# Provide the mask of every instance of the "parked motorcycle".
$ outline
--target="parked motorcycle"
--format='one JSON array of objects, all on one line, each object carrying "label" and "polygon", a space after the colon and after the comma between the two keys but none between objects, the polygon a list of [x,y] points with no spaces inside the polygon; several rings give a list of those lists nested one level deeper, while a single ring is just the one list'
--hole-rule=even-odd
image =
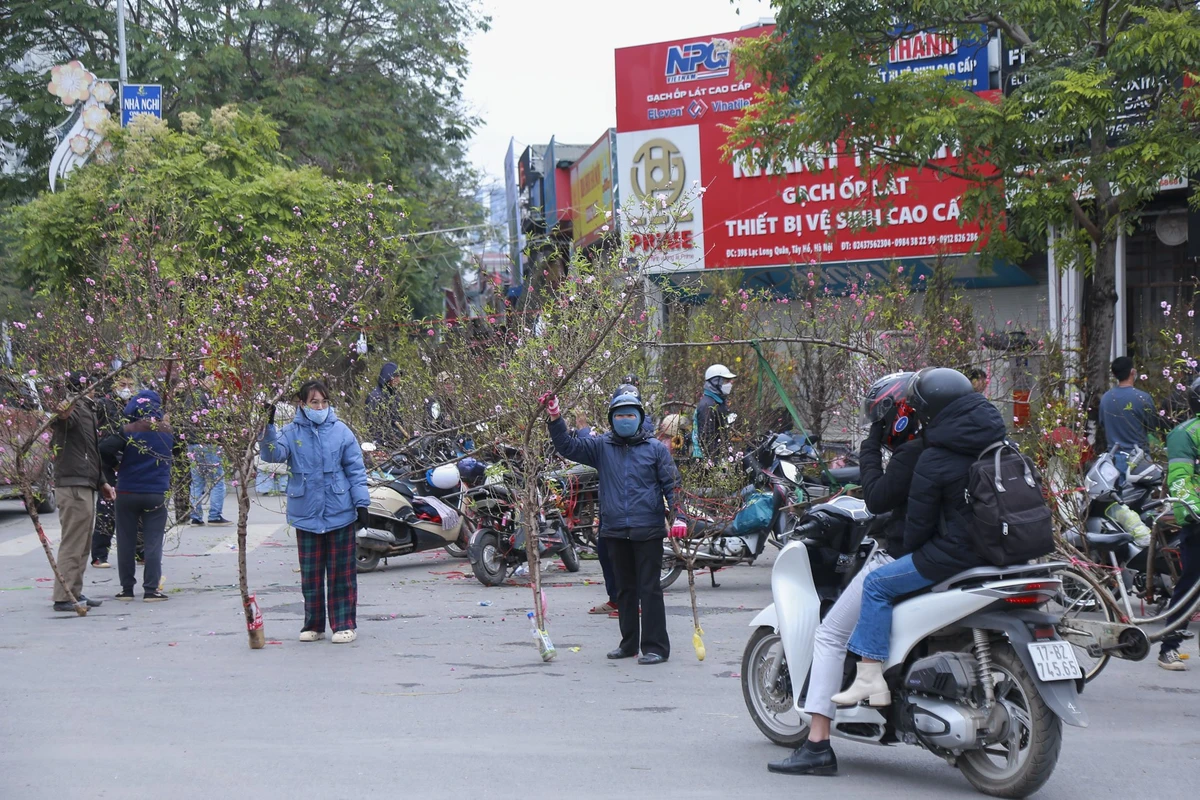
[{"label": "parked motorcycle", "polygon": [[[520,474],[514,468],[499,476],[494,468],[480,485],[469,486],[467,490],[473,526],[468,545],[468,553],[475,577],[486,586],[499,586],[522,565],[529,563],[526,549],[530,527],[523,522],[516,496],[520,482]],[[539,480],[538,493],[540,510],[535,521],[536,529],[534,536],[542,559],[558,555],[568,572],[579,572],[580,562],[567,519],[559,508],[558,499],[546,491],[547,483]],[[511,463],[516,454],[509,453],[507,460]]]},{"label": "parked motorcycle", "polygon": [[[380,561],[404,555],[465,544],[469,530],[465,512],[464,495],[460,488],[457,469],[453,464],[440,467],[437,481],[449,488],[441,488],[402,477],[406,473],[401,463],[390,461],[368,473],[368,485],[370,500],[368,526],[357,533],[357,572],[363,573],[371,572],[378,568]],[[425,507],[420,498],[433,496],[450,508],[455,518],[448,526]],[[364,452],[375,452],[372,443],[363,443]]]},{"label": "parked motorcycle", "polygon": [[577,549],[588,548],[594,549],[596,545],[598,509],[598,473],[593,467],[574,463],[570,467],[546,473],[543,478],[549,500],[555,505]]},{"label": "parked motorcycle", "polygon": [[[831,727],[834,736],[872,744],[910,744],[920,746],[957,767],[978,791],[999,797],[1026,797],[1050,779],[1061,745],[1062,723],[1085,728],[1088,719],[1079,702],[1081,675],[1072,647],[1058,635],[1058,617],[1041,609],[1061,588],[1053,564],[1032,564],[1002,568],[982,567],[961,573],[895,606],[889,652],[884,671],[892,693],[890,706],[876,707],[861,705],[839,709]],[[772,604],[755,617],[742,661],[742,689],[747,708],[758,729],[776,744],[795,748],[807,738],[810,718],[802,711],[816,628],[823,615],[878,546],[869,536],[877,522],[857,498],[843,497],[811,508],[798,525],[792,540],[779,554],[772,570]],[[853,659],[847,658],[843,688],[853,680]]]},{"label": "parked motorcycle", "polygon": [[1077,528],[1066,532],[1066,538],[1074,546],[1092,555],[1095,560],[1118,571],[1122,576],[1126,589],[1162,607],[1169,601],[1173,589],[1170,566],[1167,561],[1173,548],[1159,549],[1156,555],[1154,586],[1148,587],[1145,547],[1155,516],[1161,513],[1165,500],[1160,497],[1164,476],[1163,467],[1148,460],[1142,450],[1126,454],[1127,468],[1122,472],[1114,451],[1100,455],[1090,467],[1084,481],[1089,500],[1087,514],[1082,530]]},{"label": "parked motorcycle", "polygon": [[[769,491],[757,491],[751,486],[744,493],[745,501],[742,508],[732,520],[720,521],[705,518],[702,508],[688,508],[688,539],[679,544],[686,557],[693,558],[696,568],[709,568],[712,585],[716,588],[715,572],[720,568],[742,564],[752,565],[762,553],[768,538],[785,536],[788,529],[788,510],[791,501],[787,487],[780,481],[769,484]],[[660,585],[664,590],[672,585],[686,567],[685,561],[676,552],[672,541],[664,540],[663,558],[660,576]]]},{"label": "parked motorcycle", "polygon": [[768,433],[759,444],[743,456],[743,465],[747,474],[761,484],[766,479],[783,482],[790,488],[793,501],[799,504],[809,503],[827,497],[842,487],[859,484],[862,473],[856,464],[825,469],[815,446],[802,434],[788,433]]}]

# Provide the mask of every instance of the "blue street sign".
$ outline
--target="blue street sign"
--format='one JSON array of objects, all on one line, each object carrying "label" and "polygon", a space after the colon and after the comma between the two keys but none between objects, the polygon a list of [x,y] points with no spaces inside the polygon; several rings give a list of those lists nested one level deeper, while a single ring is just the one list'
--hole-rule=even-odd
[{"label": "blue street sign", "polygon": [[123,84],[121,88],[121,123],[122,127],[128,126],[133,116],[140,114],[149,114],[162,119],[162,85],[132,84]]}]

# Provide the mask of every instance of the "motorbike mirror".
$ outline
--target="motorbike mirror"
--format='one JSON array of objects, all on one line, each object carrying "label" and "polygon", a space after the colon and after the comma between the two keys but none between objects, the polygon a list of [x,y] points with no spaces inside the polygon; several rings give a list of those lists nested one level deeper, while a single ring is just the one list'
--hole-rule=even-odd
[{"label": "motorbike mirror", "polygon": [[372,442],[367,441],[361,443],[361,448],[363,452],[371,453],[377,451],[377,446]]},{"label": "motorbike mirror", "polygon": [[433,420],[437,420],[441,417],[440,403],[436,402],[431,403],[429,411],[430,416]]},{"label": "motorbike mirror", "polygon": [[736,413],[730,413],[726,418],[726,423],[729,425],[733,425],[736,420],[737,420],[738,416]]}]

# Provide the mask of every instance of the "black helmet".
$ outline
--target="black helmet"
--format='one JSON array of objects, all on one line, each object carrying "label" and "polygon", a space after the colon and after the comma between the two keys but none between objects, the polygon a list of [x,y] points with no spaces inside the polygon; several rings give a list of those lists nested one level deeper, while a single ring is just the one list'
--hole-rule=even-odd
[{"label": "black helmet", "polygon": [[950,403],[973,392],[973,387],[969,379],[959,371],[948,368],[926,368],[915,375],[911,381],[908,393],[909,397],[908,401],[913,407],[919,418],[925,425],[929,425]]},{"label": "black helmet", "polygon": [[910,372],[897,372],[885,376],[875,381],[868,390],[862,402],[863,415],[869,423],[875,423],[888,418],[897,406],[908,398],[908,392],[914,373]]},{"label": "black helmet", "polygon": [[1200,376],[1197,376],[1191,383],[1188,390],[1188,401],[1190,409],[1193,414],[1200,414]]},{"label": "black helmet", "polygon": [[640,400],[641,394],[637,386],[628,382],[624,382],[617,388],[613,395],[613,399],[626,395],[632,395]]}]

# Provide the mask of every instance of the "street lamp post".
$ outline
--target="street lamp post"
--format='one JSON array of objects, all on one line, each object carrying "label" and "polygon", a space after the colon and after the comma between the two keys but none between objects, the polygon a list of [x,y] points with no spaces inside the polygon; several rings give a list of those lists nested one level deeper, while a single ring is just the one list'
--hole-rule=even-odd
[{"label": "street lamp post", "polygon": [[117,0],[117,31],[119,58],[119,80],[123,87],[128,81],[126,55],[125,28],[125,0]]}]

